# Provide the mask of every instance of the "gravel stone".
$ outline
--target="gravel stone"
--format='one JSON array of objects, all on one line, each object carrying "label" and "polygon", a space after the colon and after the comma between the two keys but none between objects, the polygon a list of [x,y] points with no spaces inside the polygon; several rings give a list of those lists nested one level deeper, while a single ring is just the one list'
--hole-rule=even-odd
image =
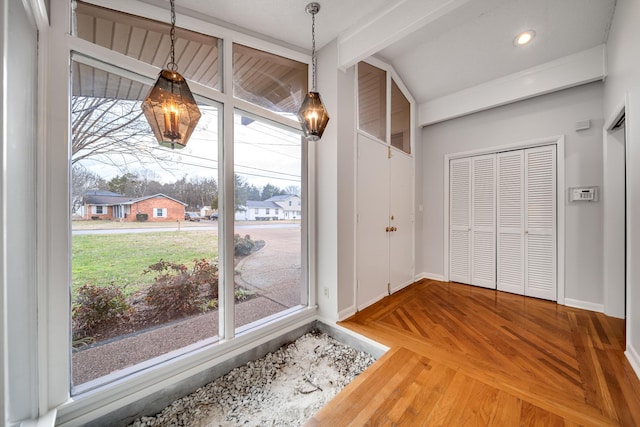
[{"label": "gravel stone", "polygon": [[141,417],[133,422],[130,427],[184,427],[263,426],[299,426],[303,424],[350,382],[374,362],[373,357],[341,343],[323,333],[313,331],[272,353],[239,367],[188,395],[175,401],[154,417]]}]

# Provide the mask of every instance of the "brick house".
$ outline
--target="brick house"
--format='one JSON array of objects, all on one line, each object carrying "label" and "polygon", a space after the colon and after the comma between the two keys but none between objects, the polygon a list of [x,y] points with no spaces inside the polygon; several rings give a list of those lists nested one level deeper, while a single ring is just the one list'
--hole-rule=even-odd
[{"label": "brick house", "polygon": [[170,221],[183,220],[185,212],[186,204],[161,193],[153,195],[136,198],[132,198],[116,193],[108,191],[97,190],[86,193],[83,199],[83,219],[94,219],[117,220],[125,222],[133,222],[138,220],[155,221]]}]

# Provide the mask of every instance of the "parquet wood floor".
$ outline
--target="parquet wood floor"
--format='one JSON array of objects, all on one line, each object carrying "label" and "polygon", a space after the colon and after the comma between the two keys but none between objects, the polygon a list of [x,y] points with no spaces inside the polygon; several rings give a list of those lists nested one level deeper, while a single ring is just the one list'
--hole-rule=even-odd
[{"label": "parquet wood floor", "polygon": [[465,425],[490,426],[640,426],[640,383],[624,355],[624,321],[593,312],[561,306],[556,303],[459,284],[422,280],[366,309],[339,324],[390,347],[389,351],[322,409],[308,422],[307,426],[452,426]]}]

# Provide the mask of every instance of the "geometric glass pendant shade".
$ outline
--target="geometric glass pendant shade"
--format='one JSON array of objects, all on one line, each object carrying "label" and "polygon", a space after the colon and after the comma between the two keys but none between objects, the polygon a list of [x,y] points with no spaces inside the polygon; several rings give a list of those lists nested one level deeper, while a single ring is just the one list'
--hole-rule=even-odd
[{"label": "geometric glass pendant shade", "polygon": [[172,148],[181,148],[185,147],[201,116],[199,109],[191,92],[184,78],[175,71],[163,69],[160,73],[156,82],[142,104],[144,114],[151,127],[156,138],[161,145]]},{"label": "geometric glass pendant shade", "polygon": [[170,60],[166,69],[161,70],[157,80],[141,106],[145,116],[150,125],[157,140],[161,145],[173,148],[184,148],[200,118],[201,114],[193,96],[185,80],[177,71],[177,65],[175,61],[175,0],[170,0],[171,14],[170,45]]},{"label": "geometric glass pendant shade", "polygon": [[318,92],[310,91],[305,97],[305,98],[298,113],[298,118],[301,124],[301,126],[308,140],[315,141],[319,140],[321,138],[330,118],[320,99],[320,95]]}]

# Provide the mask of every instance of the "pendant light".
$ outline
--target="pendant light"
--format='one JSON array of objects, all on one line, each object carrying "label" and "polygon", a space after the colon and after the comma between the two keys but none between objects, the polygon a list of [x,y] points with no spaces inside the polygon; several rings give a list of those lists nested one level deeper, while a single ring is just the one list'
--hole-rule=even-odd
[{"label": "pendant light", "polygon": [[193,96],[183,76],[178,73],[175,61],[175,9],[174,0],[170,0],[171,13],[170,46],[170,60],[165,69],[162,69],[155,84],[150,91],[141,106],[145,116],[150,125],[155,136],[160,145],[172,148],[184,148],[198,122],[201,114]]},{"label": "pendant light", "polygon": [[320,99],[320,95],[316,90],[316,63],[315,40],[315,15],[320,11],[320,5],[316,2],[307,4],[305,11],[312,16],[312,90],[306,95],[304,100],[298,113],[298,118],[307,139],[311,141],[316,141],[321,138],[329,120],[329,116]]}]

